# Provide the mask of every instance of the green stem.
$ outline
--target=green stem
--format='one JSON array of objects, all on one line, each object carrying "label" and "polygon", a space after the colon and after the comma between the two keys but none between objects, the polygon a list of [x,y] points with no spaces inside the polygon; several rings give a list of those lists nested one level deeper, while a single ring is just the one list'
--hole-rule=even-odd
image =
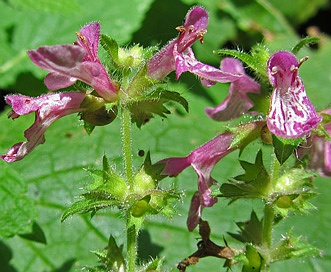
[{"label": "green stem", "polygon": [[130,112],[127,108],[123,107],[122,108],[122,116],[121,120],[122,124],[122,146],[124,165],[124,169],[127,182],[128,186],[131,187],[133,186],[133,169],[132,152],[132,148],[131,143],[132,145],[131,128],[131,116]]},{"label": "green stem", "polygon": [[[130,272],[136,272],[136,268],[137,248],[137,235],[136,228],[134,224],[133,224],[129,227],[128,225],[127,228],[127,271]],[[128,216],[131,216],[129,213]]]},{"label": "green stem", "polygon": [[263,229],[263,244],[266,248],[270,249],[272,244],[272,234],[274,218],[274,209],[273,204],[266,204],[264,208],[264,212]]},{"label": "green stem", "polygon": [[261,269],[262,272],[266,272],[269,271],[269,264],[270,260],[269,256],[272,244],[272,237],[274,218],[274,208],[272,203],[266,203],[264,209],[263,229],[262,234],[262,244],[266,254],[265,254],[264,258],[262,262]]},{"label": "green stem", "polygon": [[[126,176],[127,185],[132,189],[134,185],[133,172],[132,147],[131,121],[131,116],[130,112],[126,107],[122,107],[121,117],[122,131],[122,146],[125,176]],[[126,225],[127,245],[127,272],[136,272],[137,245],[137,235],[136,226],[130,222],[131,215],[128,211],[126,215],[127,219]]]},{"label": "green stem", "polygon": [[[269,271],[270,257],[269,257],[272,245],[272,239],[274,220],[275,215],[274,212],[274,203],[270,203],[266,202],[264,208],[263,230],[262,231],[262,244],[266,254],[265,253],[264,259],[261,266],[261,272],[265,272]],[[280,168],[280,165],[275,155],[273,155],[272,170],[270,174],[271,174],[271,185],[270,183],[271,188],[274,188],[276,184],[274,183],[278,180]]]}]

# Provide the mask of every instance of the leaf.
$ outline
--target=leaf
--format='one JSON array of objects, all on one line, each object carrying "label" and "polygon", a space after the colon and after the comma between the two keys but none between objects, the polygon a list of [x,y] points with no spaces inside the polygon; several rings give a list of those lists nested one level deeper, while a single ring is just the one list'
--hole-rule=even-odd
[{"label": "leaf", "polygon": [[118,44],[116,40],[106,35],[102,34],[100,38],[100,43],[104,49],[108,54],[111,59],[113,65],[115,65],[115,67],[119,67],[118,62],[118,48],[119,48]]},{"label": "leaf", "polygon": [[242,270],[240,271],[245,272],[250,272],[261,271],[262,259],[262,258],[258,250],[253,246],[249,244],[247,244],[244,253],[239,254],[235,256],[235,259],[243,264]]},{"label": "leaf", "polygon": [[147,123],[155,114],[160,116],[166,119],[166,115],[171,113],[164,105],[165,103],[173,101],[178,103],[183,106],[186,111],[188,111],[188,104],[186,100],[178,93],[164,90],[156,90],[150,94],[140,98],[136,101],[133,101],[129,106],[132,117],[132,122],[136,123],[137,127],[139,128],[143,125]]},{"label": "leaf", "polygon": [[274,150],[276,156],[278,161],[281,165],[293,154],[294,150],[298,147],[302,140],[301,138],[297,139],[290,139],[280,138],[274,135],[272,135]]},{"label": "leaf", "polygon": [[144,270],[146,272],[161,272],[162,270],[162,265],[164,261],[164,258],[160,258],[162,259],[155,259],[150,262],[146,267]]},{"label": "leaf", "polygon": [[108,199],[109,195],[103,195],[100,193],[87,193],[82,195],[83,199],[74,203],[74,204],[63,213],[61,220],[61,222],[65,221],[67,218],[76,214],[82,214],[90,212],[92,212],[93,216],[98,210],[117,205],[119,204],[117,200],[112,199]]},{"label": "leaf", "polygon": [[[91,21],[98,21],[101,25],[101,33],[110,35],[123,44],[129,41],[134,33],[139,27],[143,20],[145,15],[153,0],[134,0],[130,2],[125,1],[119,2],[114,0],[88,1],[76,0],[75,2],[66,0],[54,1],[39,0],[38,2],[30,1],[15,0],[18,5],[11,6],[2,1],[0,3],[2,14],[16,14],[9,19],[9,23],[1,24],[0,35],[5,35],[5,39],[0,43],[4,45],[0,50],[0,56],[0,76],[1,88],[7,87],[15,83],[15,80],[20,73],[31,73],[37,78],[42,79],[46,73],[32,63],[25,52],[29,49],[34,49],[43,45],[52,45],[66,43],[70,44],[76,40],[75,32],[79,31],[82,26]],[[111,9],[111,20],[109,14]],[[66,2],[71,2],[67,6]],[[16,31],[8,31],[8,29],[14,30]],[[138,7],[133,9],[130,7]]]},{"label": "leaf", "polygon": [[292,51],[293,54],[298,54],[298,53],[302,47],[307,46],[311,44],[317,44],[320,39],[316,37],[308,37],[310,36],[306,37],[302,39],[293,47],[291,51]]},{"label": "leaf", "polygon": [[61,0],[57,1],[39,0],[9,0],[9,3],[16,9],[27,9],[44,11],[63,12],[68,12],[72,10],[73,9],[77,9],[79,6],[76,0],[72,1],[73,0]]},{"label": "leaf", "polygon": [[239,233],[229,233],[232,237],[242,242],[243,243],[251,243],[254,245],[261,245],[262,241],[262,229],[263,227],[262,220],[259,220],[255,212],[256,211],[251,211],[251,216],[249,220],[245,222],[236,222],[237,227],[240,229]]},{"label": "leaf", "polygon": [[240,198],[263,198],[268,197],[269,190],[270,178],[263,164],[262,156],[262,152],[260,149],[256,157],[255,163],[251,163],[244,161],[240,161],[240,163],[245,172],[244,174],[237,176],[234,179],[241,182],[234,181],[230,183],[223,183],[220,189],[221,193],[221,197],[231,198],[233,202],[234,201]]},{"label": "leaf", "polygon": [[321,256],[321,251],[317,248],[311,245],[304,241],[303,241],[302,237],[292,237],[292,233],[290,233],[285,236],[273,247],[273,249],[270,254],[273,261],[274,262],[275,262],[281,261],[293,258],[300,258],[309,256],[312,257]]},{"label": "leaf", "polygon": [[26,195],[27,187],[19,173],[12,169],[5,163],[1,160],[0,175],[1,184],[0,187],[0,198],[2,205],[0,217],[0,236],[7,238],[19,234],[23,235],[32,231],[35,226],[34,222],[38,214],[34,201],[32,200]]},{"label": "leaf", "polygon": [[[257,53],[250,54],[236,50],[224,49],[220,49],[215,51],[216,54],[230,56],[237,58],[243,62],[251,68],[257,75],[266,77],[266,62],[265,58],[264,54],[266,55],[268,56],[267,52],[265,51],[262,55],[260,51],[258,55],[264,57],[260,59],[256,58]],[[262,47],[259,48],[262,49]]]}]

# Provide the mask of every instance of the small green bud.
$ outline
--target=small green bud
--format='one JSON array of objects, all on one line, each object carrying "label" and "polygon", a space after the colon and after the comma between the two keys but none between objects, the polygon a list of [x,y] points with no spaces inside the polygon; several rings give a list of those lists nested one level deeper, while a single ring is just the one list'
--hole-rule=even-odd
[{"label": "small green bud", "polygon": [[155,183],[152,177],[145,172],[144,168],[141,168],[136,174],[134,178],[134,192],[141,195],[143,194],[147,191],[155,189]]},{"label": "small green bud", "polygon": [[143,50],[140,46],[136,45],[128,49],[118,47],[118,61],[120,66],[124,68],[130,69],[130,68],[134,69],[139,67],[143,60]]},{"label": "small green bud", "polygon": [[134,204],[131,211],[132,215],[132,216],[137,217],[141,217],[148,211],[150,207],[149,203],[150,199],[150,196],[146,196],[138,201]]},{"label": "small green bud", "polygon": [[290,196],[284,195],[286,196],[282,196],[277,199],[276,204],[278,208],[287,209],[291,207],[292,205],[292,200]]},{"label": "small green bud", "polygon": [[245,254],[248,261],[248,262],[246,265],[245,263],[242,271],[244,272],[247,272],[260,271],[261,263],[261,257],[257,250],[252,246],[251,245],[247,245]]},{"label": "small green bud", "polygon": [[[116,105],[105,104],[105,102],[103,98],[92,95],[87,95],[85,99],[83,101],[80,107],[85,109],[86,110],[81,113],[81,119],[82,119],[86,122],[94,126],[101,126],[106,125],[110,123],[116,118],[118,110]],[[110,105],[109,109],[107,106]]]},{"label": "small green bud", "polygon": [[93,111],[89,110],[82,112],[81,117],[86,122],[95,126],[103,126],[108,124],[114,121],[114,120],[117,116],[118,110],[116,105],[114,106],[108,110],[107,110],[105,106]]}]

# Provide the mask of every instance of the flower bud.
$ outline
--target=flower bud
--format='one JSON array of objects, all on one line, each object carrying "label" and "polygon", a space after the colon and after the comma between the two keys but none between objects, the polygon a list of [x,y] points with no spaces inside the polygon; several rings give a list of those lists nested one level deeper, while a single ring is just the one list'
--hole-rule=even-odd
[{"label": "flower bud", "polygon": [[149,195],[137,201],[133,206],[131,211],[132,215],[132,216],[137,217],[141,217],[148,211],[150,207],[149,202],[151,197]]},{"label": "flower bud", "polygon": [[92,95],[87,95],[83,102],[82,101],[81,107],[85,109],[86,110],[81,113],[81,119],[82,119],[88,123],[95,126],[101,126],[106,125],[110,123],[116,118],[118,110],[116,105],[113,105],[111,108],[107,109],[106,106],[111,104],[105,104],[105,100],[103,98]]},{"label": "flower bud", "polygon": [[143,58],[143,51],[141,47],[137,45],[136,45],[129,49],[118,48],[118,57],[119,65],[127,69],[134,69],[139,67],[142,62]]}]

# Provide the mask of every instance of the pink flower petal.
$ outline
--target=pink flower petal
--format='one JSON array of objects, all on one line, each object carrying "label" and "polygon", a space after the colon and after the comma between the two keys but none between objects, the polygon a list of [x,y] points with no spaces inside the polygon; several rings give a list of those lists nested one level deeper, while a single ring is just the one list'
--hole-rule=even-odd
[{"label": "pink flower petal", "polygon": [[21,142],[16,144],[5,154],[0,157],[2,159],[8,162],[13,162],[21,160],[33,150],[36,146],[45,142],[44,133],[52,123],[63,116],[81,111],[80,105],[85,98],[85,94],[76,92],[69,92],[65,93],[58,93],[43,95],[39,97],[35,98],[22,95],[8,95],[6,98],[7,103],[11,105],[14,113],[15,113],[14,118],[17,118],[18,116],[28,114],[32,112],[36,113],[35,123],[25,131],[24,135],[27,140],[26,142]]},{"label": "pink flower petal", "polygon": [[198,175],[198,193],[193,197],[189,214],[188,227],[191,231],[195,227],[199,220],[202,207],[209,207],[213,205],[217,202],[217,197],[210,197],[211,191],[210,186],[217,182],[211,177],[211,171],[218,161],[237,148],[230,148],[231,143],[235,135],[229,132],[226,132],[217,136],[192,152],[187,157],[177,158],[170,158],[162,160],[157,164],[166,164],[161,174],[172,176],[176,176],[186,168],[191,165]]},{"label": "pink flower petal", "polygon": [[223,102],[216,107],[215,108],[209,107],[205,109],[206,114],[211,118],[217,121],[225,121],[237,118],[246,113],[253,107],[253,103],[247,94],[250,93],[260,93],[260,85],[251,78],[245,74],[243,66],[241,62],[235,59],[231,58],[225,58],[221,63],[221,69],[224,73],[228,73],[236,77],[229,77],[231,83],[228,95]]},{"label": "pink flower petal", "polygon": [[[318,172],[321,176],[326,177],[331,177],[331,141],[326,137],[321,135],[313,134],[307,138],[306,143],[299,148],[297,152],[299,156],[299,158],[303,158],[304,156],[308,156],[308,166],[307,164],[308,169]],[[331,135],[331,123],[324,124],[324,128],[329,135]],[[322,112],[322,113],[331,115],[331,109],[329,109]]]},{"label": "pink flower petal", "polygon": [[201,202],[199,192],[195,192],[191,200],[191,202],[188,216],[187,221],[187,226],[189,231],[193,231],[200,221],[202,212],[202,207],[203,209]]},{"label": "pink flower petal", "polygon": [[203,8],[199,6],[196,6],[189,10],[186,16],[184,25],[176,28],[180,33],[178,37],[172,40],[150,59],[148,63],[148,76],[157,80],[161,80],[168,75],[172,71],[176,70],[175,61],[176,54],[181,54],[187,49],[189,49],[196,40],[203,41],[203,36],[206,32],[206,28],[208,24],[208,15],[207,11]]},{"label": "pink flower petal", "polygon": [[271,84],[275,87],[272,95],[269,112],[267,119],[267,124],[270,131],[278,137],[289,138],[299,138],[308,134],[309,134],[312,129],[316,128],[322,119],[322,117],[317,115],[316,111],[308,98],[302,81],[298,74],[299,64],[295,56],[289,52],[281,51],[271,56],[268,62],[268,73]]},{"label": "pink flower petal", "polygon": [[29,50],[28,54],[31,60],[39,67],[50,72],[45,79],[45,83],[48,89],[52,90],[56,90],[68,87],[72,85],[78,80],[82,81],[89,85],[103,98],[108,101],[116,101],[118,97],[117,95],[118,87],[116,83],[111,81],[104,66],[103,66],[98,58],[98,47],[100,31],[100,25],[97,23],[92,23],[83,27],[80,32],[77,33],[78,37],[78,41],[76,45],[72,45],[68,44],[51,46],[42,46],[35,50]]},{"label": "pink flower petal", "polygon": [[92,22],[82,28],[81,29],[77,34],[78,37],[77,42],[81,47],[85,49],[86,55],[84,59],[84,61],[88,61],[99,62],[98,55],[98,51],[100,32],[100,24],[96,22]]}]

